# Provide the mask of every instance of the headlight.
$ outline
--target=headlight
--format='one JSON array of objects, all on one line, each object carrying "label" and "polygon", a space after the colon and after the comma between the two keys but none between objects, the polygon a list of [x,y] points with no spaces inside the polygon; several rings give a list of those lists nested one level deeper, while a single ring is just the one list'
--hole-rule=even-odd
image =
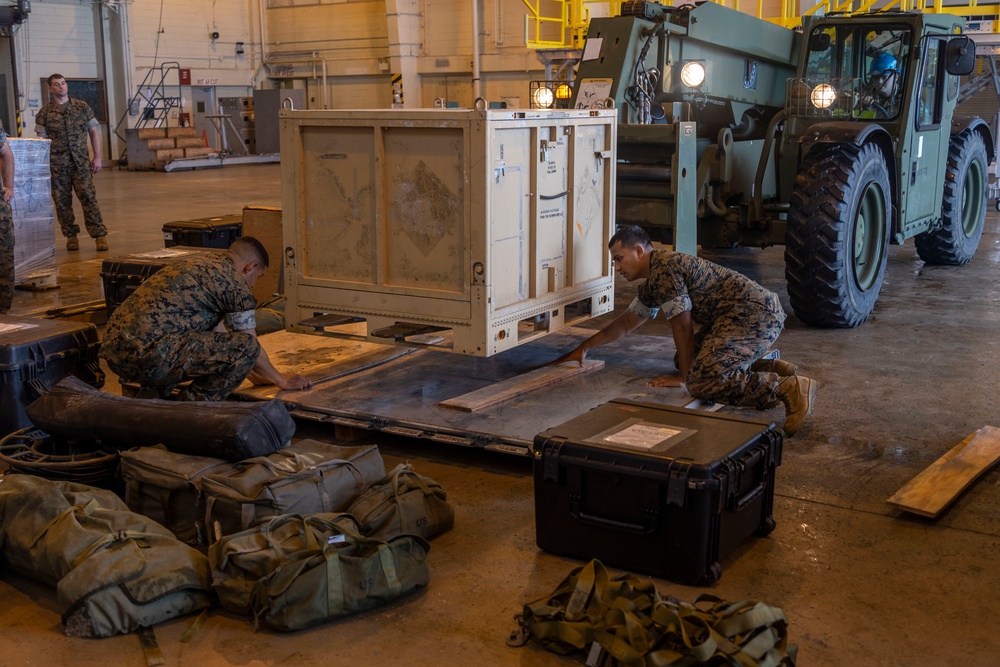
[{"label": "headlight", "polygon": [[834,87],[828,84],[819,84],[812,91],[810,97],[812,103],[816,108],[825,109],[831,106],[836,99],[837,93]]},{"label": "headlight", "polygon": [[680,76],[682,83],[686,86],[692,88],[696,88],[702,85],[705,81],[706,73],[704,64],[700,62],[689,62],[682,66]]},{"label": "headlight", "polygon": [[551,88],[545,87],[538,87],[532,93],[532,100],[537,108],[541,108],[546,109],[551,108],[554,102],[554,94]]}]

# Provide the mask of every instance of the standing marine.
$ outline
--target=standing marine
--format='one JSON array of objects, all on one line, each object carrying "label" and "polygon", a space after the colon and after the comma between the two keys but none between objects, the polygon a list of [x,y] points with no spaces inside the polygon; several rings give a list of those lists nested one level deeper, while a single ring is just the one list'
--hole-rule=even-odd
[{"label": "standing marine", "polygon": [[[67,80],[60,74],[53,74],[46,79],[52,99],[36,114],[35,135],[51,139],[50,154],[51,190],[57,216],[68,252],[80,249],[78,237],[80,229],[75,220],[72,197],[74,190],[80,201],[88,234],[95,239],[97,251],[108,251],[107,233],[97,201],[93,176],[103,168],[100,133],[94,112],[86,102],[69,97]],[[93,152],[93,159],[89,157],[87,143],[88,136]]]}]

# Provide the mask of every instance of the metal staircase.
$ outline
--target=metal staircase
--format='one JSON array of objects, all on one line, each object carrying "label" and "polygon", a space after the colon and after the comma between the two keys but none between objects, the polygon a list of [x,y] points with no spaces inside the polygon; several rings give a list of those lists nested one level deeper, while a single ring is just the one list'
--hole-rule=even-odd
[{"label": "metal staircase", "polygon": [[998,98],[1000,98],[1000,77],[995,54],[977,54],[977,66],[973,74],[969,75],[968,79],[962,82],[958,98],[959,105],[973,98],[980,92],[988,88],[992,88]]},{"label": "metal staircase", "polygon": [[[179,81],[179,73],[180,67],[178,62],[164,62],[159,67],[150,69],[132,97],[129,101],[128,108],[122,115],[115,127],[115,133],[126,147],[122,152],[119,159],[119,167],[127,165],[127,141],[123,131],[129,129],[127,121],[129,115],[133,114],[133,110],[138,110],[139,117],[132,128],[138,129],[148,127],[165,127],[168,123],[172,109],[181,107],[181,89]],[[177,84],[167,85],[167,78],[172,72],[177,72]],[[175,90],[177,95],[169,94]]]}]

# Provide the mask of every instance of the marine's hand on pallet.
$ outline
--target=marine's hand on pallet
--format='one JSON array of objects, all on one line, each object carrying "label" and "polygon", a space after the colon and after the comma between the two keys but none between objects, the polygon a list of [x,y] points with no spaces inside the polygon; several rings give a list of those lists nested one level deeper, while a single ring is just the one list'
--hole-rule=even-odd
[{"label": "marine's hand on pallet", "polygon": [[268,377],[262,373],[255,371],[251,371],[246,378],[254,385],[274,385],[283,390],[297,390],[308,389],[313,385],[313,381],[309,378],[295,373],[285,373],[277,372],[277,375],[272,378]]},{"label": "marine's hand on pallet", "polygon": [[687,388],[681,376],[674,374],[668,374],[651,379],[647,383],[647,387],[679,387],[683,389]]},{"label": "marine's hand on pallet", "polygon": [[587,350],[581,346],[563,355],[551,363],[550,365],[555,366],[570,362],[577,362],[581,367],[586,359]]}]

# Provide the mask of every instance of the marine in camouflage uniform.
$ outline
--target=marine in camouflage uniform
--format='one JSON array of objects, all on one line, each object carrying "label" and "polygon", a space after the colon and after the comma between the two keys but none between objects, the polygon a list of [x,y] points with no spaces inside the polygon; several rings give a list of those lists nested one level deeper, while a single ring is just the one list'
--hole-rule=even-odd
[{"label": "marine in camouflage uniform", "polygon": [[15,276],[14,271],[14,247],[15,243],[12,214],[10,203],[13,199],[14,187],[14,158],[1,122],[0,124],[0,177],[2,181],[3,195],[0,199],[0,314],[6,314],[12,306]]},{"label": "marine in camouflage uniform", "polygon": [[660,309],[667,320],[687,311],[691,312],[691,320],[702,327],[694,336],[695,357],[685,379],[686,388],[693,397],[729,405],[768,409],[777,404],[778,374],[752,372],[750,366],[766,353],[781,333],[786,317],[777,295],[739,273],[694,256],[669,251],[655,250],[651,253],[649,278],[639,287],[637,296],[630,306],[632,312],[645,319],[653,318]]},{"label": "marine in camouflage uniform", "polygon": [[[98,123],[93,111],[86,102],[68,97],[65,79],[60,75],[55,74],[49,77],[49,89],[54,98],[38,112],[35,119],[37,136],[51,139],[50,154],[51,190],[57,216],[63,236],[74,241],[80,230],[75,219],[72,197],[74,190],[80,201],[88,234],[98,240],[98,250],[107,250],[106,237],[107,233],[97,201],[93,175],[102,168],[101,149],[97,127]],[[89,157],[87,144],[89,136],[94,152],[94,160]],[[76,249],[68,242],[68,249]]]},{"label": "marine in camouflage uniform", "polygon": [[692,397],[738,406],[769,408],[784,402],[787,412],[785,433],[792,436],[812,409],[818,387],[816,381],[797,375],[797,366],[782,360],[761,359],[781,332],[785,317],[777,295],[738,273],[697,257],[669,251],[654,250],[648,235],[640,228],[631,225],[618,231],[609,243],[615,266],[626,280],[646,279],[629,308],[613,321],[556,362],[573,361],[583,362],[589,350],[619,340],[662,310],[670,324],[677,351],[676,361],[680,374],[653,379],[649,385],[686,387]]},{"label": "marine in camouflage uniform", "polygon": [[250,373],[254,382],[275,384],[282,389],[305,389],[313,384],[308,378],[292,373],[281,374],[271,363],[257,339],[255,328],[255,300],[250,290],[268,265],[267,252],[254,237],[243,237],[236,240],[225,253],[207,253],[162,268],[140,285],[110,317],[99,354],[122,380],[138,383],[143,388],[155,389],[166,399],[181,382],[191,381],[177,396],[182,400],[222,400],[229,396]]}]

